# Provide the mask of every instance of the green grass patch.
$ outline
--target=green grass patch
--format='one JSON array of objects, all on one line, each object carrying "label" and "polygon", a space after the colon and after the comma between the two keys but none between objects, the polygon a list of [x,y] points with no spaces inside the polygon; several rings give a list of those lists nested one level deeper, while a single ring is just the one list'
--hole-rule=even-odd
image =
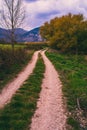
[{"label": "green grass patch", "polygon": [[[67,104],[68,110],[71,114],[71,115],[68,120],[68,122],[73,128],[73,130],[80,130],[80,124],[82,123],[81,120],[83,117],[83,115],[86,120],[87,120],[87,62],[84,57],[85,56],[80,55],[78,56],[72,55],[68,55],[60,54],[53,52],[47,52],[46,54],[48,57],[52,62],[55,66],[55,67],[58,71],[60,75],[60,77],[63,83],[63,90],[64,94],[67,99]],[[78,113],[76,113],[77,108],[78,110],[78,103],[79,102],[80,107],[83,112],[82,115],[78,117]],[[83,128],[85,128],[87,124],[83,126],[85,127]],[[78,101],[78,102],[77,103],[77,99]],[[79,128],[78,126],[79,123]]]},{"label": "green grass patch", "polygon": [[41,57],[39,57],[39,59],[37,63],[36,68],[34,70],[33,74],[31,74],[30,78],[26,81],[25,81],[24,85],[20,88],[12,99],[11,103],[6,106],[3,110],[0,110],[0,130],[26,130],[28,129],[31,122],[32,115],[33,115],[36,108],[36,104],[37,100],[39,97],[39,92],[40,94],[42,80],[45,67],[44,66],[43,61]]},{"label": "green grass patch", "polygon": [[[6,48],[12,49],[12,45],[10,44],[1,44],[0,42],[0,48],[3,49],[1,48],[6,49],[8,49]],[[27,46],[24,44],[15,44],[14,47],[15,49],[20,48],[25,48]]]}]

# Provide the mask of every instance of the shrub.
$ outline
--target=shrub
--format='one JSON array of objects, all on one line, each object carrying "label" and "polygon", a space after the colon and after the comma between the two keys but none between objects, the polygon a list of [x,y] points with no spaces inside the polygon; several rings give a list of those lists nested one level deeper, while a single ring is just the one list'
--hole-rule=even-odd
[{"label": "shrub", "polygon": [[19,68],[20,68],[21,65],[25,64],[26,60],[30,59],[29,58],[27,53],[24,49],[20,48],[22,49],[19,48],[16,48],[14,51],[14,56],[12,50],[9,48],[0,48],[0,80],[4,80],[2,79],[6,78],[6,76],[14,72]]}]

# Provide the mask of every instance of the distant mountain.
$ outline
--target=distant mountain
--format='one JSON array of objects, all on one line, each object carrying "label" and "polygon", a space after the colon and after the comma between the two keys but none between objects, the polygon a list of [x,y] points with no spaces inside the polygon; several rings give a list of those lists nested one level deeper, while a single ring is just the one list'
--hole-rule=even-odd
[{"label": "distant mountain", "polygon": [[[5,42],[9,41],[10,30],[4,29],[5,28],[0,28],[0,41],[7,41]],[[16,28],[15,31],[16,40],[20,38],[18,37],[21,37],[24,33],[28,32],[25,30],[20,28]]]},{"label": "distant mountain", "polygon": [[19,35],[18,34],[20,35],[24,35],[22,34],[27,33],[27,31],[21,28],[16,28],[15,30],[15,34]]},{"label": "distant mountain", "polygon": [[[15,29],[16,40],[19,42],[32,42],[41,41],[42,40],[39,32],[40,31],[40,27],[33,29],[29,31],[23,30],[25,29],[19,28]],[[5,30],[7,29],[0,28],[0,40],[3,40],[8,41],[8,39],[7,35],[8,35],[10,30]]]},{"label": "distant mountain", "polygon": [[5,37],[5,35],[7,31],[6,29],[0,28],[0,39]]},{"label": "distant mountain", "polygon": [[[33,42],[42,41],[40,34],[40,27],[36,28],[35,28],[23,34],[22,37],[21,37],[23,42]],[[20,40],[21,42],[21,39]]]}]

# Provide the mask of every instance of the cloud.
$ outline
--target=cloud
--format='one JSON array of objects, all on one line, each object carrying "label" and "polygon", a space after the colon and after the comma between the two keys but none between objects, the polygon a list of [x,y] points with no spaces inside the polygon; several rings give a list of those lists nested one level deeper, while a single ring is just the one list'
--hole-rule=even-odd
[{"label": "cloud", "polygon": [[81,13],[86,17],[87,17],[87,0],[67,0],[69,1],[65,0],[32,0],[32,2],[28,2],[31,0],[27,0],[28,3],[26,4],[26,8],[28,16],[27,19],[28,17],[28,22],[31,27],[32,28],[36,26],[40,26],[42,24],[46,21],[48,21],[53,18],[57,16],[61,16],[65,14],[70,13],[76,14]]},{"label": "cloud", "polygon": [[2,0],[0,0],[0,10],[2,7]]},{"label": "cloud", "polygon": [[51,12],[46,12],[38,13],[36,16],[36,18],[43,19],[45,18],[46,20],[47,18],[50,19],[48,18],[54,15],[57,15],[61,12],[57,11],[49,11]]},{"label": "cloud", "polygon": [[31,2],[35,2],[40,0],[25,0],[25,1],[30,3]]},{"label": "cloud", "polygon": [[[71,13],[76,14],[80,13],[84,15],[87,19],[87,0],[82,0],[84,1],[80,0],[23,0],[23,2],[25,6],[26,14],[26,18],[25,23],[26,23],[24,28],[29,29],[39,26],[41,26],[44,22],[48,21],[53,18],[58,16],[59,17],[66,14]],[[0,7],[1,5],[1,1],[3,0],[0,0]]]}]

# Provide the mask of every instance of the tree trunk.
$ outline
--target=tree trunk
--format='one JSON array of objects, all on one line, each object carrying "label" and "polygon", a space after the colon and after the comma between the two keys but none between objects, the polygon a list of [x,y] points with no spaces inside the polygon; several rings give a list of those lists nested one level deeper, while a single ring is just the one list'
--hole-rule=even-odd
[{"label": "tree trunk", "polygon": [[12,2],[12,12],[11,16],[12,14],[11,18],[12,28],[11,32],[12,30],[12,38],[11,36],[12,40],[11,43],[12,41],[12,46],[13,56],[14,54],[14,8],[13,10],[14,4],[14,0]]},{"label": "tree trunk", "polygon": [[11,42],[13,55],[14,55],[14,42],[15,40],[14,37],[15,39],[14,34],[14,29],[12,29]]}]

